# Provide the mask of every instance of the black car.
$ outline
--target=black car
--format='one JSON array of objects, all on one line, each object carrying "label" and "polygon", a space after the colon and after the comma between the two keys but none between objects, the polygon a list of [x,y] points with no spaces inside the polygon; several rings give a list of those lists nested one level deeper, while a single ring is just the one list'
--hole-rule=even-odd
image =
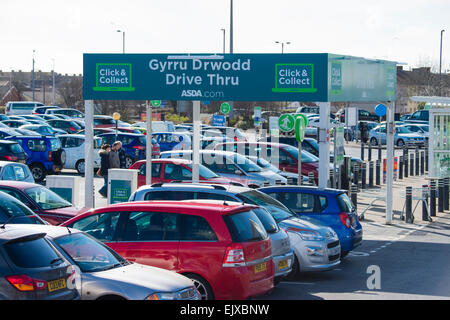
[{"label": "black car", "polygon": [[50,109],[60,109],[60,107],[58,106],[38,106],[33,109],[32,114],[45,114],[46,111]]},{"label": "black car", "polygon": [[47,122],[51,127],[64,130],[65,131],[70,134],[72,134],[76,133],[82,129],[80,125],[76,122],[72,120],[66,120],[60,119],[62,120],[47,120]]},{"label": "black car", "polygon": [[[371,113],[365,110],[359,109],[358,112],[358,121],[375,121],[379,122],[380,121],[380,117],[378,115],[374,114]],[[339,120],[341,123],[345,123],[345,113],[344,111],[340,114],[339,119]]]},{"label": "black car", "polygon": [[0,122],[11,128],[18,128],[23,125],[31,124],[31,122],[23,120],[5,120]]},{"label": "black car", "polygon": [[12,196],[4,192],[0,192],[0,232],[3,226],[7,224],[36,224],[43,225],[48,224],[23,203]]},{"label": "black car", "polygon": [[0,160],[12,161],[17,162],[26,163],[27,157],[27,155],[19,143],[15,141],[5,140],[0,140]]}]

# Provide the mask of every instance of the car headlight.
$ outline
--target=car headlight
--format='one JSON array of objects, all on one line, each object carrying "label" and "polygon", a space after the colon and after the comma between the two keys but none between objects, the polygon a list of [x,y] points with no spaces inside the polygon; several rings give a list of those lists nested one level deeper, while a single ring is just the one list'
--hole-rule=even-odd
[{"label": "car headlight", "polygon": [[168,293],[155,293],[147,297],[146,300],[175,300],[176,298],[176,294],[174,293],[170,293],[170,292]]},{"label": "car headlight", "polygon": [[152,294],[148,296],[145,300],[201,300],[201,296],[197,289],[193,287],[186,289],[176,292],[161,292]]},{"label": "car headlight", "polygon": [[309,231],[303,230],[305,231],[299,231],[298,233],[303,240],[310,241],[320,241],[325,239],[317,232],[315,231]]}]

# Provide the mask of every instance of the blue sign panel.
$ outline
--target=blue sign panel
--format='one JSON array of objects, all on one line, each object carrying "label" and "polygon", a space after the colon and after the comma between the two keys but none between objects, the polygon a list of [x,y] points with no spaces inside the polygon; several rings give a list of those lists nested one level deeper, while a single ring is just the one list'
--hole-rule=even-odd
[{"label": "blue sign panel", "polygon": [[225,116],[221,115],[213,115],[212,118],[212,126],[222,127],[225,126],[226,118]]},{"label": "blue sign panel", "polygon": [[328,54],[235,54],[213,55],[109,54],[84,54],[83,98],[87,100],[185,100],[220,101],[327,101],[327,84]]}]

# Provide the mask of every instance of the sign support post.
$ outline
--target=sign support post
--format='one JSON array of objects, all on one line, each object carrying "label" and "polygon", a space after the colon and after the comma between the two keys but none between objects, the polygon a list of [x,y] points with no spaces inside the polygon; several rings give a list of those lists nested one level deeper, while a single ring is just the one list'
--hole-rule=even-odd
[{"label": "sign support post", "polygon": [[85,194],[85,208],[94,208],[94,166],[93,168],[94,163],[93,154],[94,150],[93,145],[93,108],[94,110],[93,100],[85,100],[85,124],[86,122],[85,131]]},{"label": "sign support post", "polygon": [[146,140],[146,183],[147,185],[151,185],[152,181],[152,105],[148,103],[150,102],[146,99],[146,113],[147,111],[146,122],[147,133]]},{"label": "sign support post", "polygon": [[393,187],[393,166],[394,138],[394,116],[395,102],[389,102],[387,107],[387,132],[386,136],[387,140],[387,156],[386,154],[387,162],[387,169],[386,192],[386,224],[392,224],[392,205],[393,197],[392,193]]},{"label": "sign support post", "polygon": [[200,123],[201,125],[200,116],[200,101],[193,101],[193,137],[192,148],[193,152],[192,153],[192,183],[199,183],[199,179],[200,147]]},{"label": "sign support post", "polygon": [[327,183],[329,178],[329,144],[330,146],[329,137],[330,114],[330,110],[331,102],[324,102],[319,104],[320,108],[319,137],[319,158],[320,162],[319,171],[319,182],[318,184],[319,188],[324,189],[327,187]]}]

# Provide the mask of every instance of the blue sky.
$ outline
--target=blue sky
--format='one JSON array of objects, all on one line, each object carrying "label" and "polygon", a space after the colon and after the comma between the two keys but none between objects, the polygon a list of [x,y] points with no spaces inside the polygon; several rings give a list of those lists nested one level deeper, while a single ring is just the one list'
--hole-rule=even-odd
[{"label": "blue sky", "polygon": [[[221,53],[223,49],[223,37],[222,28],[226,28],[226,52],[229,51],[229,0],[120,0],[85,0],[71,1],[39,0],[2,1],[2,18],[0,22],[0,35],[2,42],[0,53],[0,69],[5,71],[14,70],[31,71],[33,48],[35,51],[36,70],[50,71],[54,58],[56,71],[62,73],[82,73],[82,53],[122,53],[122,35],[116,29],[125,30],[125,49],[127,53]],[[284,47],[286,53],[315,53],[326,52],[400,61],[412,66],[431,64],[438,68],[439,56],[440,30],[445,29],[443,41],[443,69],[450,69],[450,0],[389,0],[366,1],[346,0],[337,1],[321,0],[312,1],[294,0],[234,0],[234,53],[281,53],[281,45],[274,42],[292,42]]]}]

